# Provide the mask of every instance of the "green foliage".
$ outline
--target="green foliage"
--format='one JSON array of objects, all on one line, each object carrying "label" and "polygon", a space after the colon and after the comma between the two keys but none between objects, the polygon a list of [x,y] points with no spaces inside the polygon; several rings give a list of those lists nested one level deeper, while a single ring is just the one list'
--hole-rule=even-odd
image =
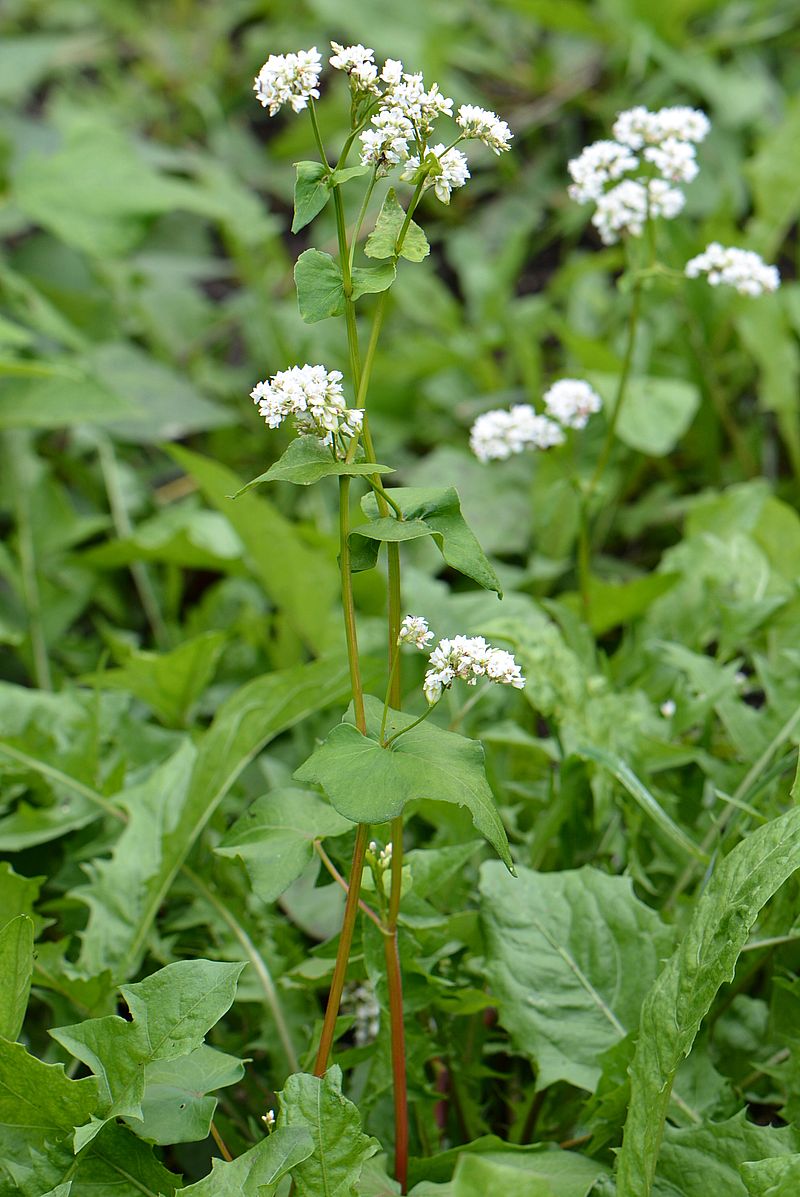
[{"label": "green foliage", "polygon": [[[398,239],[405,221],[405,211],[399,203],[394,188],[389,188],[373,229],[366,241],[364,251],[367,256],[377,259],[395,257]],[[411,220],[405,232],[399,255],[413,262],[422,262],[430,252],[430,247],[423,231],[417,223]]]},{"label": "green foliage", "polygon": [[236,494],[235,498],[262,482],[283,481],[305,486],[329,477],[349,476],[354,477],[393,472],[392,468],[381,464],[361,461],[347,462],[334,460],[329,449],[325,448],[315,436],[302,436],[292,440],[280,459],[261,475],[251,481]]},{"label": "green foliage", "polygon": [[305,1126],[285,1126],[277,1130],[229,1164],[215,1159],[211,1173],[201,1181],[178,1191],[194,1197],[270,1197],[277,1192],[277,1186],[281,1179],[309,1157],[314,1149],[314,1141]]},{"label": "green foliage", "polygon": [[334,1066],[321,1078],[304,1074],[292,1075],[279,1095],[281,1106],[278,1130],[302,1128],[310,1134],[314,1150],[292,1172],[299,1197],[352,1197],[365,1161],[378,1150],[378,1144],[361,1130],[361,1120],[357,1107],[342,1094],[341,1070]]}]

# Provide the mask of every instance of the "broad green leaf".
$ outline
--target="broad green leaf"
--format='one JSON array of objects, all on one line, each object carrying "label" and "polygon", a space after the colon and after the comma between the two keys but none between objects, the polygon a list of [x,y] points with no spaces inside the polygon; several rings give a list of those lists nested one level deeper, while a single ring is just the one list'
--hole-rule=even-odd
[{"label": "broad green leaf", "polygon": [[[405,212],[397,199],[394,189],[390,188],[385,198],[374,229],[367,239],[364,251],[367,256],[379,259],[395,257],[397,240],[405,219]],[[421,262],[430,252],[430,247],[422,229],[412,220],[406,233],[400,255],[410,261]]]},{"label": "broad green leaf", "polygon": [[452,1197],[483,1197],[492,1192],[502,1192],[503,1197],[560,1197],[547,1179],[524,1171],[511,1164],[482,1157],[465,1155],[461,1158],[454,1174],[452,1186]]},{"label": "broad green leaf", "polygon": [[740,1165],[740,1170],[749,1197],[795,1197],[800,1189],[800,1154],[768,1158],[754,1162],[745,1162]]},{"label": "broad green leaf", "polygon": [[304,1126],[280,1127],[229,1164],[214,1158],[211,1172],[202,1180],[177,1192],[188,1197],[273,1197],[280,1180],[313,1153],[314,1145],[311,1135]]},{"label": "broad green leaf", "polygon": [[331,186],[341,186],[352,178],[361,177],[370,172],[371,167],[364,165],[345,167],[334,170],[331,175]]},{"label": "broad green leaf", "polygon": [[[45,1185],[52,1185],[48,1192],[54,1195],[69,1193],[70,1197],[98,1197],[109,1194],[119,1197],[171,1197],[180,1183],[180,1178],[166,1169],[156,1158],[149,1144],[145,1143],[123,1126],[111,1123],[76,1157],[70,1148],[48,1149],[45,1155],[34,1156],[35,1163],[28,1176],[24,1176],[17,1191],[25,1197],[40,1197]],[[18,1177],[23,1170],[17,1168],[15,1172]]]},{"label": "broad green leaf", "polygon": [[126,418],[141,419],[141,410],[132,402],[119,396],[93,378],[87,377],[80,380],[60,379],[13,381],[7,380],[0,382],[0,429],[15,428],[55,429],[85,424],[109,425]]},{"label": "broad green leaf", "polygon": [[[339,724],[294,775],[299,781],[320,783],[338,812],[354,822],[384,823],[400,815],[407,804],[417,798],[466,806],[478,831],[491,843],[508,868],[513,869],[505,830],[497,812],[491,790],[485,776],[482,744],[426,722],[401,735],[387,750],[379,742],[383,703],[371,696],[365,696],[368,735],[364,736],[349,721]],[[390,710],[386,735],[392,734],[414,722],[414,717]]]},{"label": "broad green leaf", "polygon": [[707,855],[685,834],[658,802],[653,795],[624,761],[614,754],[595,747],[576,748],[575,755],[600,765],[619,781],[642,810],[679,849],[683,853],[703,861],[707,861]]},{"label": "broad green leaf", "polygon": [[294,268],[294,274],[300,314],[305,323],[312,323],[343,314],[345,309],[345,299],[341,271],[338,264],[331,255],[313,248],[305,251],[298,258]]},{"label": "broad green leaf", "polygon": [[197,702],[213,678],[227,639],[226,632],[210,631],[188,640],[169,652],[159,653],[134,650],[121,667],[83,676],[82,681],[102,689],[118,689],[131,693],[151,707],[165,726],[176,728],[188,727]]},{"label": "broad green leaf", "polygon": [[187,741],[164,768],[173,770],[174,784],[165,784],[164,777],[144,783],[146,793],[130,804],[130,821],[117,842],[110,862],[95,862],[91,867],[92,884],[75,892],[91,909],[89,923],[82,935],[81,964],[92,974],[108,966],[119,980],[131,976],[140,964],[152,923],[192,845],[241,772],[270,740],[317,710],[344,700],[349,693],[349,670],[340,660],[325,659],[252,680],[221,705],[211,726],[200,740],[188,784],[184,778],[195,751]]},{"label": "broad green leaf", "polygon": [[798,428],[798,383],[800,379],[800,354],[795,333],[790,327],[780,294],[761,296],[761,302],[749,304],[736,315],[736,327],[743,344],[758,366],[760,375],[758,387],[759,403],[764,410],[775,413],[784,440],[796,470],[800,468],[800,432]]},{"label": "broad green leaf", "polygon": [[352,829],[352,823],[334,810],[316,794],[296,788],[287,787],[272,792],[258,799],[236,822],[215,850],[219,855],[241,859],[245,865],[253,891],[262,902],[273,902],[298,878],[314,856],[314,840],[340,835]]},{"label": "broad green leaf", "polygon": [[324,550],[307,546],[296,526],[292,524],[264,497],[247,494],[234,502],[229,497],[239,489],[239,480],[226,467],[176,445],[169,450],[180,466],[197,481],[208,502],[219,510],[230,523],[244,545],[250,565],[265,591],[285,615],[286,620],[310,648],[319,649],[323,644],[329,613],[340,586],[334,562]]},{"label": "broad green leaf", "polygon": [[[520,1145],[507,1143],[493,1135],[486,1135],[432,1157],[412,1160],[410,1169],[412,1181],[423,1177],[431,1183],[445,1181],[454,1171],[452,1187],[448,1187],[448,1197],[457,1197],[461,1192],[457,1182],[465,1184],[464,1194],[515,1193],[514,1182],[523,1185],[525,1177],[541,1186],[530,1191],[535,1195],[540,1191],[560,1197],[586,1197],[594,1182],[608,1172],[605,1165],[575,1152],[557,1149],[554,1145]],[[472,1179],[488,1181],[483,1189],[475,1190]],[[479,1161],[487,1167],[475,1169],[468,1161]],[[523,1187],[518,1191],[526,1195],[528,1190]],[[502,1183],[489,1184],[490,1179]]]},{"label": "broad green leaf", "polygon": [[600,1075],[599,1055],[623,1038],[638,1022],[641,1004],[672,944],[672,935],[655,913],[635,898],[630,878],[613,877],[588,867],[556,873],[539,873],[523,868],[517,881],[512,880],[492,861],[481,868],[481,914],[486,936],[486,973],[498,1005],[500,1021],[511,1033],[514,1045],[534,1062],[539,1090],[560,1079],[592,1092]]},{"label": "broad green leaf", "polygon": [[0,864],[0,925],[6,920],[10,920],[22,914],[32,916],[34,904],[39,894],[44,877],[29,878],[16,873],[9,862],[3,860]]},{"label": "broad green leaf", "polygon": [[271,481],[284,481],[300,485],[310,485],[328,476],[359,476],[390,473],[394,472],[392,468],[381,464],[361,461],[351,462],[337,461],[332,457],[330,449],[323,445],[317,436],[304,436],[293,439],[279,460],[266,471],[246,484],[232,497],[237,498],[259,484]]},{"label": "broad green leaf", "polygon": [[[90,1068],[98,1078],[100,1098],[97,1117],[76,1129],[75,1146],[76,1152],[93,1139],[107,1121],[120,1116],[141,1120],[146,1066],[155,1061],[171,1060],[188,1055],[200,1047],[206,1034],[229,1008],[235,997],[237,981],[244,965],[214,962],[207,960],[184,960],[169,965],[136,984],[120,987],[131,1014],[131,1021],[113,1015],[55,1029],[49,1032],[59,1043]],[[138,1123],[131,1123],[132,1128],[138,1130]]]},{"label": "broad green leaf", "polygon": [[672,588],[678,580],[678,575],[666,573],[650,573],[625,582],[611,582],[595,577],[589,579],[590,621],[591,629],[599,637],[617,625],[625,625],[646,611],[659,596]]},{"label": "broad green leaf", "polygon": [[[629,379],[622,409],[615,431],[620,440],[631,448],[651,456],[663,456],[672,451],[692,423],[700,402],[700,394],[696,386],[683,380],[641,376],[634,376]],[[609,414],[613,411],[618,382],[615,375],[592,373],[591,380],[601,396]]]},{"label": "broad green leaf", "polygon": [[313,1153],[293,1169],[292,1173],[298,1197],[350,1197],[356,1193],[356,1187],[364,1162],[378,1151],[377,1141],[362,1133],[361,1116],[356,1106],[342,1094],[340,1069],[334,1065],[320,1078],[302,1073],[292,1074],[279,1094],[280,1106],[279,1127],[301,1127],[309,1132],[313,1141]]},{"label": "broad green leaf", "polygon": [[446,563],[452,568],[477,582],[486,589],[502,594],[499,579],[462,514],[458,494],[454,487],[436,488],[392,488],[389,493],[402,512],[403,519],[379,518],[377,500],[368,493],[362,502],[362,508],[370,518],[370,523],[359,525],[351,534],[354,571],[372,568],[376,562],[380,541],[402,541],[428,535],[432,536]]},{"label": "broad green leaf", "polygon": [[396,276],[396,266],[392,263],[387,262],[372,266],[354,268],[352,272],[352,300],[357,300],[366,294],[372,294],[379,293],[388,289],[394,281]]},{"label": "broad green leaf", "polygon": [[788,229],[800,211],[800,168],[795,151],[800,135],[800,97],[793,95],[786,103],[783,119],[778,124],[770,123],[768,132],[762,139],[757,152],[745,168],[752,186],[755,213],[748,228],[748,234],[752,241],[751,248],[755,248],[769,259],[773,259]]},{"label": "broad green leaf", "polygon": [[300,161],[295,163],[296,177],[294,192],[294,213],[291,231],[297,233],[312,221],[327,204],[332,194],[327,178],[327,169],[322,163],[311,161]]},{"label": "broad green leaf", "polygon": [[680,1062],[689,1053],[702,1022],[721,985],[733,978],[736,963],[763,906],[800,865],[800,809],[794,809],[754,831],[733,849],[716,870],[698,901],[685,935],[654,984],[642,1007],[639,1037],[631,1069],[631,1100],[618,1162],[617,1183],[619,1197],[650,1197],[672,1084]]},{"label": "broad green leaf", "polygon": [[169,563],[186,568],[240,574],[247,572],[242,560],[244,552],[241,540],[225,517],[218,512],[186,504],[177,504],[168,507],[138,524],[131,536],[114,540],[89,549],[81,555],[81,561],[92,567],[119,568],[137,560]]},{"label": "broad green leaf", "polygon": [[726,1197],[747,1197],[748,1189],[742,1177],[743,1168],[762,1167],[752,1161],[763,1161],[769,1166],[773,1165],[776,1157],[790,1162],[800,1146],[800,1134],[795,1127],[780,1128],[756,1125],[742,1112],[724,1122],[711,1122],[687,1128],[667,1127],[653,1191],[659,1197],[705,1197],[711,1193]]},{"label": "broad green leaf", "polygon": [[396,1197],[401,1191],[399,1183],[390,1177],[387,1170],[388,1166],[385,1155],[379,1155],[368,1159],[363,1166],[357,1189],[358,1197]]},{"label": "broad green leaf", "polygon": [[[30,990],[34,961],[33,947],[34,941],[34,925],[32,919],[25,914],[20,914],[8,922],[0,931],[0,1036],[10,1041],[16,1040],[23,1024]],[[5,915],[0,908],[0,920]]]},{"label": "broad green leaf", "polygon": [[144,1092],[141,1103],[142,1119],[126,1119],[127,1123],[141,1138],[162,1145],[206,1140],[210,1132],[210,1125],[217,1103],[216,1099],[207,1095],[220,1088],[234,1084],[244,1076],[244,1064],[239,1059],[216,1050],[204,1044],[189,1054],[173,1059],[157,1059],[145,1065]]},{"label": "broad green leaf", "polygon": [[0,1038],[0,1125],[8,1137],[29,1143],[31,1147],[39,1147],[50,1140],[59,1141],[72,1133],[72,1128],[85,1122],[97,1105],[98,1093],[97,1081],[92,1076],[83,1081],[70,1081],[61,1064],[44,1064],[21,1046]]}]

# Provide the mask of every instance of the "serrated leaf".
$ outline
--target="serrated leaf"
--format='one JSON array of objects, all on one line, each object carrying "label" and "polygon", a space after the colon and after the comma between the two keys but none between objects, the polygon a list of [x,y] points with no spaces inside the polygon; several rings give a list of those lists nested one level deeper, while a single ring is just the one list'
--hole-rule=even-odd
[{"label": "serrated leaf", "polygon": [[[518,1177],[533,1178],[540,1186],[544,1184],[558,1197],[584,1197],[599,1178],[608,1173],[605,1165],[572,1151],[558,1149],[553,1145],[520,1145],[508,1143],[493,1135],[485,1135],[461,1146],[440,1153],[432,1157],[411,1160],[411,1179],[426,1178],[420,1185],[413,1188],[412,1193],[427,1193],[426,1181],[431,1184],[430,1193],[436,1192],[436,1183],[450,1178],[455,1168],[452,1184],[447,1186],[448,1197],[458,1193],[457,1180],[472,1181],[472,1177],[511,1183]],[[505,1183],[487,1184],[480,1195],[517,1192],[515,1188],[506,1189]],[[474,1169],[469,1160],[480,1160],[486,1169]],[[475,1189],[467,1187],[466,1191],[472,1197]]]},{"label": "serrated leaf", "polygon": [[321,1078],[301,1073],[291,1075],[279,1095],[280,1104],[279,1127],[303,1127],[311,1134],[314,1152],[295,1168],[292,1173],[298,1197],[350,1197],[356,1193],[356,1187],[364,1162],[378,1151],[378,1142],[364,1134],[361,1128],[361,1117],[357,1107],[341,1093],[341,1069],[334,1065]]},{"label": "serrated leaf", "polygon": [[372,294],[379,293],[388,289],[394,281],[396,276],[396,268],[393,263],[388,263],[367,267],[357,267],[352,270],[352,297],[354,301],[366,294]]},{"label": "serrated leaf", "polygon": [[202,1180],[177,1192],[188,1197],[272,1197],[280,1180],[313,1153],[314,1145],[311,1135],[304,1126],[280,1127],[267,1137],[229,1163],[214,1158],[211,1172]]},{"label": "serrated leaf", "polygon": [[[385,198],[374,228],[366,242],[364,252],[369,257],[381,259],[395,257],[397,240],[405,219],[405,212],[397,199],[393,188],[390,188]],[[400,254],[409,261],[420,262],[430,253],[430,247],[422,229],[412,220],[406,232]]]},{"label": "serrated leaf", "polygon": [[485,588],[502,595],[499,579],[462,514],[458,494],[454,487],[435,488],[408,487],[391,489],[390,494],[402,513],[404,519],[380,518],[374,496],[366,495],[361,507],[370,518],[370,523],[359,525],[351,534],[354,572],[372,568],[377,560],[379,545],[381,541],[400,542],[428,535],[432,537],[447,564]]},{"label": "serrated leaf", "polygon": [[25,914],[21,914],[7,922],[0,932],[0,1036],[12,1042],[18,1037],[24,1020],[32,978],[34,961],[33,949],[34,941],[34,925],[32,919]]},{"label": "serrated leaf", "polygon": [[75,1151],[79,1150],[92,1140],[107,1122],[116,1117],[142,1118],[146,1066],[154,1061],[171,1060],[188,1055],[200,1047],[206,1034],[229,1008],[235,997],[237,982],[244,965],[200,960],[184,960],[169,965],[136,984],[120,987],[131,1014],[131,1021],[113,1015],[51,1030],[50,1034],[97,1076],[100,1088],[99,1116],[76,1128]]},{"label": "serrated leaf", "polygon": [[294,268],[294,276],[297,292],[299,311],[304,322],[312,323],[343,314],[345,309],[345,299],[341,271],[339,266],[332,256],[316,249],[312,248],[303,252],[298,258]]},{"label": "serrated leaf", "polygon": [[793,1127],[759,1126],[749,1121],[743,1111],[724,1122],[710,1122],[687,1128],[667,1127],[654,1191],[660,1197],[706,1197],[710,1193],[726,1197],[747,1197],[748,1190],[742,1178],[742,1168],[754,1166],[746,1161],[773,1162],[770,1156],[791,1159],[800,1144],[800,1133]]},{"label": "serrated leaf", "polygon": [[314,840],[350,832],[353,824],[314,793],[287,786],[269,793],[256,801],[228,832],[215,851],[222,856],[242,859],[254,892],[262,902],[273,902],[298,878],[314,856]]},{"label": "serrated leaf", "polygon": [[294,191],[294,213],[291,231],[297,233],[314,219],[325,207],[332,195],[327,179],[328,169],[321,163],[312,161],[295,162],[296,176]]},{"label": "serrated leaf", "polygon": [[740,1169],[749,1197],[795,1197],[800,1190],[800,1153],[795,1155],[779,1156],[758,1161],[741,1163]]},{"label": "serrated leaf", "polygon": [[316,436],[303,436],[292,440],[280,459],[266,471],[246,484],[232,497],[237,498],[259,484],[272,481],[284,481],[299,485],[310,485],[328,476],[361,476],[394,472],[392,468],[381,464],[361,461],[352,462],[338,461],[333,458],[330,451]]},{"label": "serrated leaf", "polygon": [[62,1064],[48,1065],[33,1056],[21,1045],[0,1039],[0,1127],[38,1133],[43,1137],[50,1135],[60,1137],[85,1120],[95,1107],[98,1100],[98,1083],[93,1077],[75,1081],[67,1077]]},{"label": "serrated leaf", "polygon": [[684,937],[658,977],[643,1005],[638,1042],[631,1068],[631,1100],[618,1162],[617,1183],[619,1197],[650,1197],[672,1084],[680,1062],[690,1051],[701,1024],[722,984],[732,979],[739,954],[746,943],[763,906],[800,865],[800,809],[794,809],[758,829],[737,845],[717,868],[698,902]]},{"label": "serrated leaf", "polygon": [[[383,705],[376,697],[365,696],[368,735],[364,736],[348,721],[336,726],[325,741],[295,773],[297,780],[321,784],[336,809],[353,822],[382,823],[397,817],[411,800],[422,799],[452,803],[467,807],[477,830],[491,843],[509,869],[513,868],[505,830],[496,809],[492,792],[485,777],[483,746],[478,742],[440,728],[428,722],[409,730],[386,750],[379,741]],[[390,710],[386,736],[414,723],[414,717]]]},{"label": "serrated leaf", "polygon": [[539,873],[523,868],[517,881],[510,880],[495,862],[484,864],[480,873],[481,916],[486,936],[486,972],[499,1007],[500,1022],[510,1031],[515,1046],[535,1063],[539,1090],[561,1079],[592,1092],[600,1075],[599,1056],[636,1026],[642,1001],[672,945],[672,934],[655,913],[636,898],[629,878],[613,877],[588,867],[556,873]]},{"label": "serrated leaf", "polygon": [[[141,960],[151,925],[191,847],[242,770],[270,740],[316,710],[343,700],[349,692],[349,670],[338,658],[322,660],[258,678],[242,687],[223,703],[196,750],[186,741],[164,769],[174,769],[174,785],[163,777],[144,783],[139,799],[130,805],[130,820],[116,844],[111,861],[93,863],[91,885],[75,891],[77,896],[91,907],[89,922],[82,935],[81,964],[92,974],[108,966],[120,980],[134,974]],[[184,781],[187,768],[192,767],[188,783]]]},{"label": "serrated leaf", "polygon": [[218,1089],[234,1084],[244,1076],[244,1062],[204,1044],[187,1055],[173,1059],[152,1061],[145,1066],[141,1120],[125,1119],[130,1128],[143,1139],[162,1145],[206,1140],[210,1132],[210,1125],[217,1103],[216,1098],[207,1095]]}]

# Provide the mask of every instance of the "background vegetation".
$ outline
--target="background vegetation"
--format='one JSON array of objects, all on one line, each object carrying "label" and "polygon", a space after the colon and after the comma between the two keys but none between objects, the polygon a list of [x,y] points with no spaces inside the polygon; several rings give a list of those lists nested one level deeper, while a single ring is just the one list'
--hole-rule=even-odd
[{"label": "background vegetation", "polygon": [[[231,502],[227,496],[280,455],[288,436],[265,431],[247,395],[256,380],[303,360],[348,369],[339,323],[302,324],[291,279],[294,259],[311,241],[288,237],[295,159],[308,157],[308,127],[298,119],[269,120],[253,99],[250,82],[268,53],[359,40],[437,80],[446,94],[495,109],[516,132],[512,154],[477,159],[472,181],[447,207],[424,201],[431,260],[401,271],[373,378],[371,415],[381,455],[404,485],[452,482],[506,589],[502,603],[447,572],[432,547],[408,548],[404,608],[427,616],[437,633],[478,632],[511,641],[530,682],[524,695],[496,693],[443,719],[484,743],[490,780],[523,878],[511,881],[490,855],[457,809],[419,801],[408,831],[410,883],[404,925],[413,1147],[419,1193],[602,1193],[627,1107],[626,1072],[644,994],[693,913],[709,861],[787,807],[800,726],[800,594],[797,218],[800,213],[800,60],[793,2],[462,0],[132,3],[127,0],[5,0],[0,58],[0,449],[0,780],[0,923],[37,938],[33,985],[21,1037],[31,1055],[80,1079],[125,1066],[84,1067],[73,1035],[48,1030],[142,1008],[157,1019],[158,989],[117,991],[177,961],[248,962],[228,1014],[237,969],[192,973],[191,985],[223,995],[176,1065],[148,1061],[144,1130],[112,1083],[107,1125],[73,1166],[69,1135],[92,1108],[59,1071],[46,1083],[20,1047],[4,1047],[2,1194],[173,1193],[208,1173],[210,1116],[235,1155],[263,1138],[261,1119],[290,1072],[309,1063],[333,958],[342,898],[312,849],[320,818],[285,841],[259,811],[341,714],[349,694],[337,599],[335,489],[278,487]],[[628,297],[617,285],[623,249],[602,247],[566,192],[566,162],[634,103],[701,106],[714,124],[684,216],[662,229],[662,256],[679,265],[714,239],[755,249],[782,268],[782,290],[759,301],[656,282],[646,295],[627,420],[611,467],[587,625],[575,591],[576,495],[550,456],[481,466],[468,451],[469,424],[481,410],[537,400],[553,377],[613,378],[621,368]],[[770,1194],[775,1157],[797,1157],[798,891],[791,879],[768,905],[676,1082],[656,1192]],[[392,1129],[386,1029],[364,1042],[345,1024],[337,1055],[366,1131],[390,1149]],[[382,693],[382,569],[356,578],[363,642],[375,650],[375,693]],[[512,1143],[573,1146],[560,1180],[530,1171],[542,1150],[499,1160],[492,1135]],[[353,987],[371,981],[383,1006],[379,943],[367,923],[351,968]],[[568,945],[610,1016],[575,1001],[558,947]],[[328,853],[343,868],[353,837],[330,813]],[[33,1131],[20,1116],[20,1083],[40,1110],[48,1087],[54,1103]],[[11,1042],[20,1030],[7,966],[1,1032]],[[345,105],[322,94],[320,120],[333,141]],[[362,1194],[393,1192],[373,1160],[360,1181]],[[322,214],[314,243],[335,242],[331,213]],[[713,918],[745,910],[747,883]],[[451,1181],[459,1145],[483,1143]],[[0,970],[21,951],[6,927]],[[586,431],[587,460],[600,448],[602,422]],[[745,940],[759,909],[742,916]]]}]

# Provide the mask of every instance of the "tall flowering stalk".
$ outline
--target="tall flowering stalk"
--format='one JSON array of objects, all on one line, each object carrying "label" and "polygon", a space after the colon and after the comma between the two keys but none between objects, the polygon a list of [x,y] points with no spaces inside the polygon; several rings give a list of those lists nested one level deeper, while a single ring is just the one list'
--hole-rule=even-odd
[{"label": "tall flowering stalk", "polygon": [[[424,691],[429,705],[418,720],[402,716],[401,646],[426,649],[432,636],[423,617],[403,616],[400,571],[401,524],[412,517],[417,524],[436,513],[415,510],[411,491],[384,488],[370,426],[368,397],[372,370],[386,312],[387,297],[401,259],[420,262],[429,251],[424,234],[413,218],[428,190],[445,205],[471,176],[462,144],[478,140],[497,155],[510,149],[510,127],[491,111],[465,104],[454,113],[454,101],[392,58],[379,67],[370,48],[333,42],[329,65],[348,78],[351,128],[337,157],[329,157],[316,114],[323,60],[316,48],[267,58],[254,83],[257,98],[273,117],[285,107],[308,112],[319,160],[298,163],[293,232],[305,227],[330,202],[334,208],[338,258],[310,248],[301,255],[294,270],[301,316],[310,323],[332,316],[344,316],[351,377],[319,364],[283,368],[255,386],[251,396],[270,429],[291,418],[300,437],[273,468],[255,482],[281,477],[304,484],[325,476],[338,476],[341,592],[351,682],[353,723],[336,730],[297,775],[320,782],[335,806],[357,824],[343,922],[314,1071],[322,1077],[330,1061],[360,901],[361,881],[366,859],[374,871],[368,836],[371,822],[391,822],[391,842],[381,860],[380,871],[389,873],[389,890],[379,915],[367,910],[382,930],[390,1015],[395,1123],[395,1173],[404,1193],[407,1181],[408,1135],[402,983],[398,939],[403,863],[403,808],[409,779],[394,769],[405,743],[418,743],[422,724],[444,693],[459,679],[473,685],[480,679],[521,688],[525,683],[511,654],[476,637],[444,638],[431,653]],[[364,479],[373,492],[375,505],[369,535],[388,546],[388,683],[380,716],[363,688],[352,580],[354,564],[349,494],[354,478]],[[336,739],[353,734],[356,752],[378,750],[375,766],[388,774],[386,807],[376,811],[366,802],[352,804],[352,791],[341,784],[341,769],[331,771]],[[377,189],[392,173],[410,192],[404,208],[392,187],[387,189],[372,232],[363,247],[369,264],[356,264],[361,232]],[[459,568],[486,586],[500,588],[476,541]],[[355,307],[363,295],[377,295],[365,351],[360,341]],[[361,180],[363,191],[355,223],[350,225],[344,199],[345,188]],[[436,754],[437,735],[447,737],[448,748],[464,738],[432,729],[417,750]],[[507,843],[499,821],[486,833],[510,867]],[[457,497],[451,488],[443,488],[438,501],[452,513]],[[452,125],[444,140],[436,136],[442,121]],[[472,812],[477,826],[483,816]]]}]

